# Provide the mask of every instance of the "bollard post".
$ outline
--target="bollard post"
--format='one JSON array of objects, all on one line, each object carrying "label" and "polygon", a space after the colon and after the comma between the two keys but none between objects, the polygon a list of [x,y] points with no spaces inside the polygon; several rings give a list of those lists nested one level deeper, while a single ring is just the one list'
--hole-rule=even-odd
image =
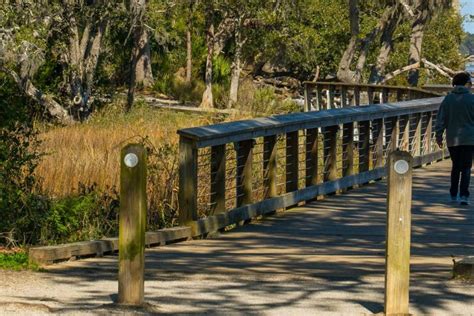
[{"label": "bollard post", "polygon": [[386,248],[385,291],[385,315],[409,315],[409,285],[410,263],[411,223],[412,178],[413,157],[407,152],[395,151],[389,155],[388,166],[388,192],[387,215]]},{"label": "bollard post", "polygon": [[122,149],[121,154],[120,197],[119,234],[119,247],[118,304],[135,305],[141,305],[144,301],[144,256],[147,202],[146,193],[146,151],[143,145],[135,144],[129,144]]}]

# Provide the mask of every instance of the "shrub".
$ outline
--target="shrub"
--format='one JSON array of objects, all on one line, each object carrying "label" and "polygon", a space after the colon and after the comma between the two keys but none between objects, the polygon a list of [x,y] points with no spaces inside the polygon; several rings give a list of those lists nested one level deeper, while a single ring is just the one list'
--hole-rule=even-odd
[{"label": "shrub", "polygon": [[256,88],[251,81],[246,80],[241,85],[239,89],[239,101],[237,105],[238,108],[244,111],[250,112],[254,116],[270,115],[287,113],[300,112],[301,110],[300,106],[295,102],[289,98],[284,98],[276,94],[274,88],[270,87]]},{"label": "shrub", "polygon": [[12,252],[0,253],[0,269],[17,270],[15,271],[29,269],[35,270],[39,270],[39,267],[35,264],[30,264],[28,259],[28,255],[23,251],[15,251],[17,252]]},{"label": "shrub", "polygon": [[118,194],[113,188],[107,192],[100,192],[95,186],[89,187],[81,186],[80,191],[77,195],[67,197],[53,201],[45,219],[42,221],[41,234],[41,243],[46,244],[72,242],[95,239],[101,238],[105,236],[115,236],[118,232],[118,217],[119,203]]},{"label": "shrub", "polygon": [[34,175],[34,171],[40,159],[41,155],[37,150],[38,144],[36,132],[30,127],[24,125],[16,124],[11,128],[0,128],[0,232],[4,238],[0,242],[7,243],[12,243],[12,241],[18,241],[21,243],[29,243],[38,241],[40,224],[43,214],[47,211],[48,205],[48,200],[34,193],[38,185],[37,181]]}]

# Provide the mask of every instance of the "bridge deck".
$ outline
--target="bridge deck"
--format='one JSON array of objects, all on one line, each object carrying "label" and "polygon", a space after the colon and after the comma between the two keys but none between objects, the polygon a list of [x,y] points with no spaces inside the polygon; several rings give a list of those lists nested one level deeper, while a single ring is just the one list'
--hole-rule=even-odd
[{"label": "bridge deck", "polygon": [[[213,239],[191,241],[147,251],[146,284],[145,292],[147,301],[156,305],[149,310],[163,313],[223,313],[302,314],[343,314],[356,315],[382,312],[383,307],[385,216],[386,183],[380,182],[295,209],[237,229]],[[447,203],[449,162],[443,162],[415,171],[412,246],[411,312],[416,314],[461,315],[474,315],[474,294],[473,285],[449,280],[452,266],[452,258],[474,253],[474,210],[472,206],[463,207]],[[25,273],[1,272],[3,283],[0,289],[0,302],[18,302],[23,304],[0,305],[0,311],[56,308],[63,312],[89,312],[113,308],[101,304],[110,304],[117,290],[116,273],[116,257],[105,257],[66,263],[49,268],[46,273]],[[24,303],[43,304],[33,306]]]}]

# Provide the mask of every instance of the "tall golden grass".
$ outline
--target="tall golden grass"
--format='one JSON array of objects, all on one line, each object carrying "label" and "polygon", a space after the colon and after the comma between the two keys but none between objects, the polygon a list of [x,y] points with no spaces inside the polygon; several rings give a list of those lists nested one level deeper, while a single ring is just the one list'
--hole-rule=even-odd
[{"label": "tall golden grass", "polygon": [[[129,142],[136,142],[147,137],[150,145],[160,149],[163,145],[176,146],[178,141],[177,129],[208,124],[212,121],[211,117],[193,115],[140,107],[127,115],[111,111],[99,113],[88,122],[72,126],[48,129],[44,130],[40,135],[41,143],[40,151],[46,153],[36,169],[36,175],[40,178],[42,191],[52,197],[62,197],[77,193],[80,185],[90,186],[94,185],[101,190],[106,190],[119,185],[119,156],[121,148]],[[157,183],[153,185],[161,185]]]}]

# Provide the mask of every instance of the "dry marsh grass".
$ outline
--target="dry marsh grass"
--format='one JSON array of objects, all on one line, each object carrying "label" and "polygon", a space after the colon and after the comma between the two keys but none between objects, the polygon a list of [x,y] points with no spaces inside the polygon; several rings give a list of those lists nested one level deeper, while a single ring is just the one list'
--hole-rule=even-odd
[{"label": "dry marsh grass", "polygon": [[[168,111],[150,109],[144,106],[140,106],[127,115],[121,113],[120,107],[110,108],[95,115],[89,122],[72,126],[46,129],[42,127],[43,132],[39,135],[42,142],[40,150],[46,154],[41,161],[36,171],[36,175],[41,179],[41,186],[43,192],[53,197],[62,197],[77,193],[80,185],[90,186],[94,185],[101,190],[107,190],[119,184],[119,156],[121,148],[129,142],[136,142],[146,138],[149,145],[153,147],[161,153],[160,159],[166,159],[161,163],[170,164],[178,157],[173,157],[174,152],[164,153],[163,150],[173,151],[178,142],[177,130],[182,128],[209,124],[216,120],[209,116],[199,116]],[[157,182],[152,185],[161,185]],[[167,149],[163,149],[165,145]]]}]

